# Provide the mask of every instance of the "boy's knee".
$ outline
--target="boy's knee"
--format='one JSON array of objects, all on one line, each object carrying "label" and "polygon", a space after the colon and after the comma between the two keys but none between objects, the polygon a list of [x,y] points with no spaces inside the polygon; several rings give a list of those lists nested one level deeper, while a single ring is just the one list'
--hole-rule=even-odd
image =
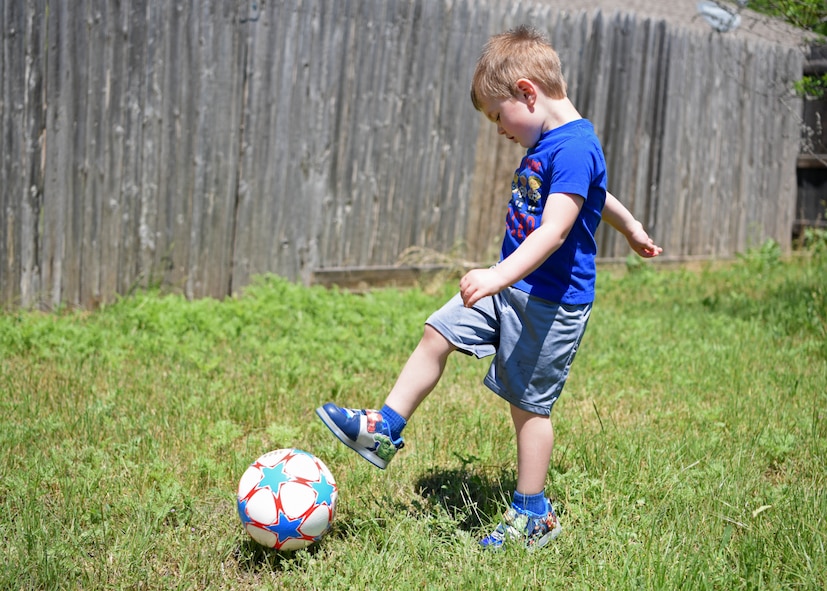
[{"label": "boy's knee", "polygon": [[444,350],[447,354],[456,349],[440,332],[430,325],[426,323],[420,343],[430,348]]}]

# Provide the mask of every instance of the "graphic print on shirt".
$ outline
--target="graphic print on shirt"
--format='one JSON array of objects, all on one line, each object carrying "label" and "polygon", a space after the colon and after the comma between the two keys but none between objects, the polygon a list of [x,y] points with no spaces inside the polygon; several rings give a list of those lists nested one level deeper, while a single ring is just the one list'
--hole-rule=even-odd
[{"label": "graphic print on shirt", "polygon": [[527,158],[521,167],[516,171],[512,181],[512,197],[508,212],[507,221],[508,230],[513,237],[521,242],[540,225],[542,218],[542,195],[541,191],[542,181],[535,169],[539,169],[538,163]]}]

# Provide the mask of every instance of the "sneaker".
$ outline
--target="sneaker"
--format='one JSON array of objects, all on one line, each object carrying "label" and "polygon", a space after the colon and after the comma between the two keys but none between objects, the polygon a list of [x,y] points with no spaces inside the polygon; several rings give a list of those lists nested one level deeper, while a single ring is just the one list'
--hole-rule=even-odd
[{"label": "sneaker", "polygon": [[534,549],[542,547],[552,540],[558,537],[562,529],[553,507],[549,501],[548,506],[549,512],[544,516],[538,516],[534,514],[528,514],[518,510],[512,506],[505,513],[502,521],[493,532],[482,539],[479,544],[485,548],[499,549],[508,541],[520,541],[529,549]]},{"label": "sneaker", "polygon": [[340,441],[359,454],[365,459],[381,469],[385,469],[387,465],[399,449],[405,445],[401,437],[395,440],[391,436],[389,427],[378,410],[365,410],[342,408],[332,403],[327,403],[315,410],[318,416]]}]

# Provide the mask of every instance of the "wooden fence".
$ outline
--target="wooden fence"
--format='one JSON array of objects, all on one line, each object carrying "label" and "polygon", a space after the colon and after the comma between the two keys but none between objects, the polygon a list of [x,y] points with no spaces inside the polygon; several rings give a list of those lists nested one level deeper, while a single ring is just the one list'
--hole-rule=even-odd
[{"label": "wooden fence", "polygon": [[[372,269],[386,273],[411,246],[486,262],[499,238],[508,184],[521,152],[502,140],[469,103],[468,84],[478,52],[490,34],[524,21],[544,25],[562,57],[572,100],[596,125],[607,155],[611,188],[651,230],[671,257],[726,257],[771,237],[788,248],[795,204],[801,103],[791,95],[791,82],[801,76],[801,53],[770,43],[688,31],[640,16],[566,13],[541,2],[450,0],[177,0],[83,0],[64,2],[0,0],[0,232],[0,302],[5,306],[94,305],[141,286],[162,284],[192,297],[221,297],[239,291],[255,274],[274,273],[305,282],[322,281],[343,270]],[[619,236],[601,229],[601,257],[623,257],[629,251]]]}]

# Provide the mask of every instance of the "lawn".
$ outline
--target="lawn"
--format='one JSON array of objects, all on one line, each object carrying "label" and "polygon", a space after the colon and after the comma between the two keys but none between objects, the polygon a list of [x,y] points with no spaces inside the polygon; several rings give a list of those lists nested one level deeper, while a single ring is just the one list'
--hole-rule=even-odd
[{"label": "lawn", "polygon": [[[190,301],[157,291],[136,294],[94,311],[8,312],[0,315],[0,520],[0,589],[635,589],[823,589],[827,584],[827,259],[823,241],[788,259],[771,242],[730,263],[687,269],[632,262],[626,269],[601,269],[593,315],[569,382],[553,413],[557,442],[547,487],[564,525],[562,537],[538,552],[511,547],[500,553],[479,550],[476,540],[496,524],[515,481],[513,433],[506,405],[480,384],[488,363],[458,355],[450,360],[441,384],[408,424],[405,447],[385,472],[376,469],[336,442],[312,411],[328,399],[349,406],[378,406],[419,337],[423,320],[456,289],[456,279],[407,290],[382,289],[360,294],[298,286],[264,276],[234,299]],[[333,531],[308,550],[282,555],[258,546],[240,529],[234,493],[242,472],[260,453],[293,446],[319,455],[335,475],[341,491]]]}]

